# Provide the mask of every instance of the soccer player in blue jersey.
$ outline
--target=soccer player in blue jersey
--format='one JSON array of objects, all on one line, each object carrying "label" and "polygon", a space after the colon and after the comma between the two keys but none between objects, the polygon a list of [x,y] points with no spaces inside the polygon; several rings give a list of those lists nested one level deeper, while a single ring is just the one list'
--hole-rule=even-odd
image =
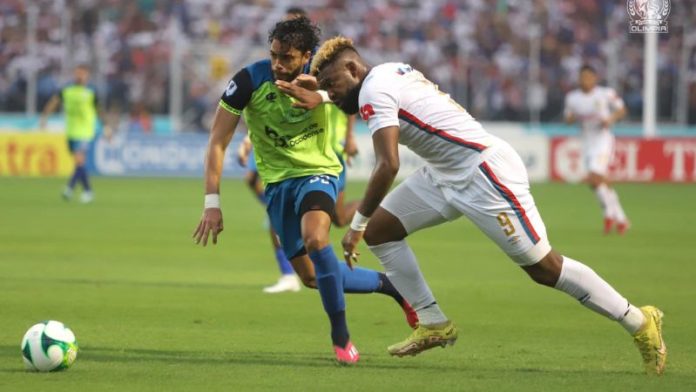
[{"label": "soccer player in blue jersey", "polygon": [[[193,235],[198,243],[206,245],[210,235],[214,244],[223,228],[223,222],[220,201],[220,181],[224,154],[241,116],[244,116],[255,152],[255,160],[260,177],[266,185],[267,208],[273,229],[277,232],[283,249],[305,285],[318,288],[326,312],[331,322],[331,337],[337,360],[341,363],[356,363],[360,355],[351,343],[345,316],[344,292],[379,292],[393,297],[405,311],[410,325],[415,328],[417,321],[411,309],[384,274],[361,268],[352,269],[338,260],[329,241],[329,231],[337,194],[337,183],[342,167],[332,147],[330,134],[327,130],[327,111],[331,104],[322,104],[312,110],[307,110],[280,90],[279,85],[288,86],[308,65],[312,51],[319,42],[319,29],[305,17],[279,22],[269,34],[270,58],[247,66],[234,76],[224,92],[214,117],[206,160],[204,213]],[[328,97],[307,91],[316,99],[328,101]]]}]

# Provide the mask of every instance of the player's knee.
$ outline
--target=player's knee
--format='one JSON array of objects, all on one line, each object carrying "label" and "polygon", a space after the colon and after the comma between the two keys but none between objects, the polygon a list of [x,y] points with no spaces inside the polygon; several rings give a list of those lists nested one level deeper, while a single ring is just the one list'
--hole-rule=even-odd
[{"label": "player's knee", "polygon": [[554,288],[560,276],[562,265],[562,256],[556,252],[552,250],[541,260],[537,263],[530,266],[522,267],[532,280],[541,285],[552,287]]},{"label": "player's knee", "polygon": [[257,176],[255,174],[251,173],[247,173],[244,178],[244,183],[245,181],[246,185],[252,189],[255,189],[256,185]]},{"label": "player's knee", "polygon": [[315,289],[317,288],[316,278],[314,275],[310,275],[306,274],[307,275],[299,275],[300,279],[301,280],[303,285],[308,288]]},{"label": "player's knee", "polygon": [[332,219],[332,223],[337,227],[341,228],[347,225],[348,224],[348,220],[346,216],[341,212],[343,211],[336,211],[333,215],[331,219]]},{"label": "player's knee", "polygon": [[312,233],[308,233],[303,236],[304,245],[308,253],[311,253],[315,251],[321,250],[329,244],[328,234],[313,232]]}]

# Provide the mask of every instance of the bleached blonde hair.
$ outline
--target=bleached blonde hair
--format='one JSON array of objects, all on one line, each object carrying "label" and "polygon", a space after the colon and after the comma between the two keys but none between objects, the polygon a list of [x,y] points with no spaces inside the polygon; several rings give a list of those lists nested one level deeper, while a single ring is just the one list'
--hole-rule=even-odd
[{"label": "bleached blonde hair", "polygon": [[357,52],[351,39],[343,36],[337,36],[324,42],[317,51],[313,58],[310,69],[310,73],[315,76],[316,76],[323,67],[336,59],[336,57],[346,49],[349,49]]}]

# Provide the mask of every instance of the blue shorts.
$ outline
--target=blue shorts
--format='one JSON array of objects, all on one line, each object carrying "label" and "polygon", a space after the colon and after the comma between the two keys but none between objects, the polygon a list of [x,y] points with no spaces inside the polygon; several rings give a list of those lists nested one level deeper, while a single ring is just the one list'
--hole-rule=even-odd
[{"label": "blue shorts", "polygon": [[252,148],[248,156],[247,165],[247,171],[250,172],[258,172],[258,171],[255,159],[254,149]]},{"label": "blue shorts", "polygon": [[346,168],[347,170],[346,164],[342,156],[343,155],[338,154],[337,155],[342,166],[342,170],[338,178],[338,185],[337,183],[339,193],[344,191],[346,186]]},{"label": "blue shorts", "polygon": [[301,223],[300,208],[303,200],[308,193],[316,191],[324,192],[335,202],[337,195],[338,178],[328,175],[314,175],[289,179],[276,183],[269,184],[266,188],[265,195],[268,202],[267,211],[273,228],[277,234],[284,252],[290,259],[299,255],[305,250],[301,232]]},{"label": "blue shorts", "polygon": [[91,141],[89,140],[68,139],[68,146],[70,153],[75,154],[73,153],[80,152],[87,152],[90,146]]}]

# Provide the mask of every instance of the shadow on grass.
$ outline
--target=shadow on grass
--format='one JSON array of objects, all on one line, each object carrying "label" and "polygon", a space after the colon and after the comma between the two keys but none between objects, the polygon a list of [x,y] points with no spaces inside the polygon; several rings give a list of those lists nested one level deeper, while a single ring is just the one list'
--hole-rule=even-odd
[{"label": "shadow on grass", "polygon": [[[125,349],[87,346],[80,349],[79,360],[101,363],[132,363],[138,361],[188,365],[230,365],[284,367],[335,368],[338,366],[329,352],[304,353],[300,352],[254,352],[250,351],[230,352],[215,352],[143,349]],[[486,367],[479,364],[473,366],[469,363],[464,362],[456,364],[446,363],[434,364],[408,358],[401,359],[393,358],[372,357],[368,355],[361,358],[361,362],[356,368],[363,370],[406,370],[421,371],[426,370],[446,373],[457,372],[492,374],[499,378],[503,374],[530,374],[564,376],[596,373],[590,370],[552,369],[523,367],[513,368]],[[0,357],[19,357],[20,353],[19,348],[12,346],[0,346]],[[638,373],[624,370],[602,370],[601,373],[608,375],[638,375]],[[25,372],[20,366],[10,369],[0,369],[0,373],[12,373]]]}]

